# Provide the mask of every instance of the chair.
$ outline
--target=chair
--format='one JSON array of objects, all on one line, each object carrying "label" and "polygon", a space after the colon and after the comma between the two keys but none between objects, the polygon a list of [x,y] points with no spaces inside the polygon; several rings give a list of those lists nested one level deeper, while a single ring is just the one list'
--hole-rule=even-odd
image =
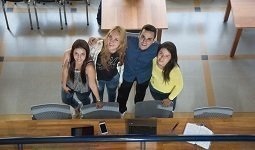
[{"label": "chair", "polygon": [[89,25],[88,12],[88,5],[90,5],[90,1],[88,0],[66,0],[67,4],[73,5],[72,4],[71,2],[74,1],[84,1],[86,5],[86,13],[87,25]]},{"label": "chair", "polygon": [[126,32],[126,35],[129,36],[133,36],[138,37],[140,33],[141,32],[137,32],[133,31],[134,32]]},{"label": "chair", "polygon": [[233,108],[227,107],[214,106],[212,107],[206,107],[198,108],[194,109],[194,118],[218,118],[231,117],[233,113]]},{"label": "chair", "polygon": [[33,4],[34,6],[35,13],[37,25],[37,29],[40,29],[39,21],[37,12],[37,3],[44,3],[42,4],[49,3],[56,3],[58,5],[59,9],[60,22],[61,30],[63,30],[62,15],[61,11],[61,7],[63,7],[64,13],[65,24],[67,25],[66,13],[65,4],[65,0],[34,0]]},{"label": "chair", "polygon": [[72,117],[70,109],[70,106],[65,104],[39,104],[41,105],[37,105],[31,106],[31,112],[33,116],[32,119],[35,120],[55,119],[71,119]]},{"label": "chair", "polygon": [[19,2],[23,2],[27,3],[27,6],[29,17],[30,22],[31,30],[33,30],[32,20],[31,19],[30,4],[30,0],[2,0],[2,8],[4,13],[6,24],[8,30],[10,30],[8,21],[6,12],[5,7],[5,5],[7,1],[10,2],[15,3],[15,4]]},{"label": "chair", "polygon": [[162,102],[158,100],[149,100],[147,101],[137,102],[135,105],[135,118],[148,118],[152,117],[161,118],[172,118],[173,116],[173,111],[172,113],[173,107],[164,107],[162,106]]},{"label": "chair", "polygon": [[121,118],[121,113],[119,111],[119,106],[118,102],[107,102],[102,104],[104,104],[104,106],[102,108],[98,109],[97,110],[96,105],[95,103],[87,105],[85,105],[81,108],[82,116],[83,119],[108,119],[117,118]]}]

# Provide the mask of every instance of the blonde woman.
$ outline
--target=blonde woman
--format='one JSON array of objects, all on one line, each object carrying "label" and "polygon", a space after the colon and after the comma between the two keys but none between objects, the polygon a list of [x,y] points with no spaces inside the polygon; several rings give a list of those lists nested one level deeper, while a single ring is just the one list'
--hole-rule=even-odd
[{"label": "blonde woman", "polygon": [[126,47],[126,30],[119,26],[116,26],[110,30],[102,40],[98,40],[95,44],[91,45],[90,49],[91,49],[90,55],[94,61],[97,75],[98,87],[100,98],[102,100],[103,100],[103,96],[105,85],[107,90],[108,96],[108,101],[111,102],[115,102],[116,98],[116,91],[118,86],[122,81],[122,75],[124,67],[124,59]]}]

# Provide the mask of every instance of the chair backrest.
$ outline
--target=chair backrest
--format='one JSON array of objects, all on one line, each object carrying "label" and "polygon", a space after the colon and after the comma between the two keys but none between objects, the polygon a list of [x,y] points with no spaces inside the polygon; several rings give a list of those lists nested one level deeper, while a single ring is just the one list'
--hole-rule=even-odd
[{"label": "chair backrest", "polygon": [[119,111],[119,103],[117,102],[107,102],[102,104],[104,104],[104,106],[102,108],[98,109],[97,110],[96,105],[95,103],[87,105],[85,105],[81,108],[82,116],[83,119],[104,119],[117,118],[121,118],[121,113]]},{"label": "chair backrest", "polygon": [[173,116],[173,111],[172,113],[173,107],[170,107],[172,106],[166,107],[162,106],[162,102],[158,100],[150,100],[146,101],[138,102],[135,104],[135,118],[148,118],[152,117],[161,118],[172,118]]},{"label": "chair backrest", "polygon": [[54,2],[57,3],[61,1],[58,0],[36,0],[37,3],[41,2],[46,3],[50,3]]},{"label": "chair backrest", "polygon": [[72,117],[70,109],[70,106],[65,104],[41,104],[39,105],[35,105],[31,106],[31,112],[33,116],[32,120],[38,120],[55,119],[71,119]]},{"label": "chair backrest", "polygon": [[197,118],[218,118],[231,117],[233,113],[233,108],[227,107],[213,106],[211,107],[206,107],[198,108],[194,109],[194,117]]},{"label": "chair backrest", "polygon": [[138,32],[126,32],[126,35],[129,36],[133,36],[138,37],[140,33]]},{"label": "chair backrest", "polygon": [[26,2],[28,0],[2,0],[6,2],[6,1],[11,2],[17,3],[18,2]]}]

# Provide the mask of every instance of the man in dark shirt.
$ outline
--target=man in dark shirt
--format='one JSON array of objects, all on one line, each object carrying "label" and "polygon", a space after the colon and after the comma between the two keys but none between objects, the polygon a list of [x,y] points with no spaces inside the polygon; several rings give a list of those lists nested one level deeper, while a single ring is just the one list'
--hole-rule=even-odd
[{"label": "man in dark shirt", "polygon": [[118,94],[117,101],[119,104],[119,111],[123,114],[127,109],[126,105],[129,95],[131,89],[134,82],[135,81],[137,82],[136,87],[136,92],[134,100],[135,104],[137,102],[143,101],[146,93],[146,90],[148,86],[150,80],[152,69],[152,60],[155,56],[156,58],[157,51],[159,44],[158,42],[155,42],[156,34],[157,36],[157,31],[155,27],[151,25],[148,24],[144,26],[143,27],[138,37],[134,36],[128,36],[127,41],[127,48],[126,52],[124,66],[123,81],[118,91]]}]

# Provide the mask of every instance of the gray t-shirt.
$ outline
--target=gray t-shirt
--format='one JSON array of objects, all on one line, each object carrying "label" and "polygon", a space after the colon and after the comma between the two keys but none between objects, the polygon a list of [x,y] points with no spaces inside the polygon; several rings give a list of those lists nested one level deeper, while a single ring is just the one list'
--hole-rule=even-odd
[{"label": "gray t-shirt", "polygon": [[[67,86],[76,92],[83,93],[88,92],[89,90],[88,83],[88,79],[87,82],[86,81],[85,86],[82,82],[81,75],[79,70],[75,70],[74,82],[72,82],[70,78],[69,78],[67,82]],[[87,79],[87,74],[86,77]]]}]

